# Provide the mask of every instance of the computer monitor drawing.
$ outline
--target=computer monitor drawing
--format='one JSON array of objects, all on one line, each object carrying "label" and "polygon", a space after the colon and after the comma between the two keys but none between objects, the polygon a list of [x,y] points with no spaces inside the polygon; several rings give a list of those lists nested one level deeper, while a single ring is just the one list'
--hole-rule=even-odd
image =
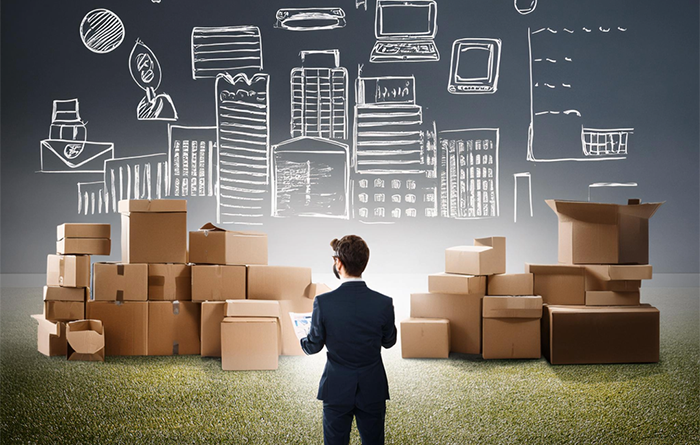
[{"label": "computer monitor drawing", "polygon": [[450,76],[448,84],[448,91],[453,94],[491,94],[497,91],[500,63],[501,41],[497,39],[473,39],[469,38],[456,40],[453,44],[451,59]]},{"label": "computer monitor drawing", "polygon": [[440,57],[436,46],[433,40],[437,33],[437,4],[435,0],[377,0],[376,4],[375,27],[375,35],[377,39],[370,56],[370,62],[378,63],[393,62],[419,62],[438,61]]}]

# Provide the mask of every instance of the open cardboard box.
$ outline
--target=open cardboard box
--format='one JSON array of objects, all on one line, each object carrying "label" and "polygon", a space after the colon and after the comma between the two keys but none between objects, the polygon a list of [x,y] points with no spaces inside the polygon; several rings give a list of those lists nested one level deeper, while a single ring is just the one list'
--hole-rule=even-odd
[{"label": "open cardboard box", "polygon": [[84,319],[70,322],[66,324],[67,354],[67,359],[75,361],[104,361],[105,353],[105,333],[101,320]]}]

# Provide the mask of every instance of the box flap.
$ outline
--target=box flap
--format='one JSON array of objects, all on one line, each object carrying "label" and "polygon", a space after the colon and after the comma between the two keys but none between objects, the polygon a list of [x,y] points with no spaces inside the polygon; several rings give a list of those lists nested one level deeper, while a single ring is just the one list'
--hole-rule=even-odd
[{"label": "box flap", "polygon": [[557,215],[560,221],[578,221],[602,224],[616,224],[619,205],[615,204],[569,201],[554,200],[545,200],[549,206]]},{"label": "box flap", "polygon": [[70,345],[77,353],[84,354],[94,354],[104,348],[104,339],[103,326],[101,320],[92,320],[88,319],[69,322],[66,326],[66,338]]},{"label": "box flap", "polygon": [[226,317],[280,317],[280,310],[278,301],[266,300],[226,300],[225,311],[224,313]]},{"label": "box flap", "polygon": [[624,215],[636,217],[644,219],[648,219],[652,217],[658,209],[664,202],[656,203],[635,204],[619,206],[619,212]]},{"label": "box flap", "polygon": [[277,323],[277,318],[269,317],[241,317],[235,316],[237,317],[225,317],[222,322],[223,323],[261,323],[266,322]]},{"label": "box flap", "polygon": [[411,317],[401,321],[401,324],[407,323],[434,324],[449,324],[449,319],[441,318],[415,318]]},{"label": "box flap", "polygon": [[482,246],[453,246],[446,249],[450,251],[465,252],[482,252],[487,251],[492,249],[492,247]]},{"label": "box flap", "polygon": [[31,318],[35,319],[44,330],[51,335],[60,335],[59,328],[59,322],[54,322],[47,320],[43,314],[32,314]]},{"label": "box flap", "polygon": [[330,287],[324,283],[312,283],[307,286],[305,296],[308,298],[313,299],[319,295],[332,291]]},{"label": "box flap", "polygon": [[120,200],[118,204],[118,213],[154,212],[186,212],[187,208],[187,201],[185,200],[163,199],[157,200]]},{"label": "box flap", "polygon": [[203,231],[226,231],[225,229],[215,226],[213,223],[209,222],[205,224],[198,230]]},{"label": "box flap", "polygon": [[483,300],[483,318],[540,318],[542,314],[542,297],[538,296],[485,296]]},{"label": "box flap", "polygon": [[560,313],[634,313],[655,312],[659,312],[658,309],[648,304],[643,304],[639,306],[593,306],[571,305],[545,305],[551,314]]},{"label": "box flap", "polygon": [[643,280],[652,278],[652,265],[586,265],[585,268],[592,276],[602,281]]}]

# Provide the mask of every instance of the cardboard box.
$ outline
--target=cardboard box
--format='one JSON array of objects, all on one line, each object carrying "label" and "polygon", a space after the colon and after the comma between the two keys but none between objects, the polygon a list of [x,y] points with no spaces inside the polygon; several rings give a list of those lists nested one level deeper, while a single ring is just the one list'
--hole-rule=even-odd
[{"label": "cardboard box", "polygon": [[586,291],[586,299],[585,306],[640,306],[640,290],[636,291],[628,291],[624,292],[612,291]]},{"label": "cardboard box", "polygon": [[75,288],[52,286],[44,286],[43,291],[43,301],[83,302],[86,301],[89,295],[89,288]]},{"label": "cardboard box", "polygon": [[313,309],[313,300],[306,298],[297,298],[288,300],[279,300],[280,310],[281,340],[281,355],[292,356],[301,356],[305,354],[301,348],[299,339],[296,336],[289,312],[300,313],[310,313]]},{"label": "cardboard box", "polygon": [[333,290],[329,286],[323,283],[312,283],[307,287],[306,296],[307,298],[314,299],[318,296]]},{"label": "cardboard box", "polygon": [[111,239],[111,228],[110,224],[80,223],[65,223],[57,226],[57,241],[66,238],[102,238]]},{"label": "cardboard box", "polygon": [[105,301],[144,301],[148,300],[148,275],[149,265],[144,264],[94,263],[94,288],[93,299]]},{"label": "cardboard box", "polygon": [[192,300],[192,287],[191,266],[184,264],[150,264],[148,267],[148,300],[159,301],[188,301]]},{"label": "cardboard box", "polygon": [[482,354],[484,359],[521,359],[540,358],[541,354],[540,327],[540,320],[542,316],[542,298],[538,296],[486,296],[483,300],[483,347]]},{"label": "cardboard box", "polygon": [[279,340],[279,330],[278,317],[225,317],[221,325],[222,370],[273,370],[278,368]]},{"label": "cardboard box", "polygon": [[583,266],[571,265],[538,265],[526,263],[525,268],[525,273],[532,273],[534,277],[533,287],[534,289],[534,294],[541,296],[544,304],[569,305],[585,305],[585,270]]},{"label": "cardboard box", "polygon": [[229,231],[215,226],[211,223],[207,223],[197,231],[190,232],[189,236],[190,242],[190,262],[197,264],[242,265],[268,265],[268,241],[267,234],[259,232],[241,231]]},{"label": "cardboard box", "polygon": [[186,200],[121,200],[117,206],[121,214],[122,234],[121,240],[122,246],[122,263],[179,263],[183,264],[187,262],[187,237]]},{"label": "cardboard box", "polygon": [[463,294],[477,294],[484,295],[486,291],[486,277],[482,276],[476,276],[456,274],[441,273],[437,274],[432,274],[428,276],[428,284],[429,292],[434,293]]},{"label": "cardboard box", "polygon": [[553,200],[545,200],[557,215],[559,222],[558,258],[560,263],[567,264],[648,264],[648,221],[663,203],[655,203],[623,205]]},{"label": "cardboard box", "polygon": [[553,306],[545,305],[543,309],[542,328],[542,352],[551,364],[595,364],[618,363],[650,363],[659,361],[659,310],[649,305],[643,305],[639,307],[598,307],[576,306]]},{"label": "cardboard box", "polygon": [[450,347],[450,331],[449,320],[445,319],[429,318],[410,318],[400,322],[401,332],[401,348],[402,358],[448,358]]},{"label": "cardboard box", "polygon": [[642,284],[641,280],[631,280],[609,281],[598,281],[590,278],[587,275],[586,280],[586,291],[604,291],[627,292],[639,292]]},{"label": "cardboard box", "polygon": [[527,296],[534,295],[534,276],[530,273],[524,273],[522,274],[505,274],[491,275],[487,277],[487,287],[486,294],[494,296],[519,296],[517,295]]},{"label": "cardboard box", "polygon": [[193,265],[191,271],[192,275],[191,282],[191,299],[194,301],[223,301],[231,299],[246,299],[246,276],[247,272],[245,266],[232,266],[228,265],[224,266],[212,265],[213,266]]},{"label": "cardboard box", "polygon": [[74,361],[104,361],[105,353],[105,334],[101,320],[95,320],[87,319],[83,320],[73,321],[66,324],[67,354],[67,359]]},{"label": "cardboard box", "polygon": [[285,300],[301,298],[305,297],[308,286],[312,283],[311,278],[311,268],[302,267],[269,266],[261,265],[250,265],[247,270],[247,298],[252,299],[275,300]]},{"label": "cardboard box", "polygon": [[51,254],[47,256],[47,285],[52,286],[72,287],[77,288],[90,286],[90,255],[55,255]]},{"label": "cardboard box", "polygon": [[148,355],[148,301],[129,301],[125,302],[113,301],[89,301],[86,305],[86,315],[88,319],[100,320],[106,332],[105,341],[105,356],[143,356]]},{"label": "cardboard box", "polygon": [[52,322],[48,320],[41,314],[30,315],[34,319],[38,321],[37,338],[37,351],[47,356],[66,356],[66,349],[67,345],[65,331],[65,323],[61,322]]},{"label": "cardboard box", "polygon": [[652,265],[584,265],[586,272],[585,285],[586,291],[639,291],[641,284],[641,280],[652,279]]},{"label": "cardboard box", "polygon": [[483,300],[483,318],[535,318],[539,320],[542,316],[542,311],[543,301],[541,296],[485,296]]},{"label": "cardboard box", "polygon": [[148,301],[148,355],[200,355],[200,304],[192,302]]},{"label": "cardboard box", "polygon": [[76,320],[80,320],[85,318],[85,301],[44,301],[44,312],[43,314],[46,319],[52,322],[64,322]]},{"label": "cardboard box", "polygon": [[228,300],[225,302],[224,315],[226,317],[280,317],[280,305],[278,301],[252,300]]},{"label": "cardboard box", "polygon": [[65,238],[56,242],[56,250],[58,254],[67,255],[110,255],[111,251],[111,240],[106,238]]},{"label": "cardboard box", "polygon": [[201,331],[200,340],[201,343],[200,352],[201,357],[221,357],[221,324],[225,316],[225,311],[226,301],[206,301],[201,303],[201,318],[200,327]]},{"label": "cardboard box", "polygon": [[445,254],[445,272],[457,274],[476,275],[482,275],[503,274],[506,270],[506,244],[505,237],[491,237],[487,238],[474,239],[474,246],[457,246],[446,249]]},{"label": "cardboard box", "polygon": [[473,354],[479,354],[481,350],[481,337],[482,301],[483,295],[471,294],[415,293],[410,296],[410,318],[444,318],[450,321],[450,352]]}]

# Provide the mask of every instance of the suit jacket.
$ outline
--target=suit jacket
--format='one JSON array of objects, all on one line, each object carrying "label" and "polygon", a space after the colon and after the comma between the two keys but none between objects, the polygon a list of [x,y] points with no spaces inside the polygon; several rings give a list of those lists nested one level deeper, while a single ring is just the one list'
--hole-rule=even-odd
[{"label": "suit jacket", "polygon": [[379,402],[389,399],[388,383],[381,355],[381,347],[390,348],[396,343],[397,338],[393,302],[391,298],[369,289],[363,281],[349,281],[344,283],[336,290],[317,296],[314,302],[310,332],[307,337],[301,339],[301,347],[307,355],[319,352],[325,344],[327,348],[327,362],[319,385],[318,398],[326,403],[344,405],[359,405]]}]

